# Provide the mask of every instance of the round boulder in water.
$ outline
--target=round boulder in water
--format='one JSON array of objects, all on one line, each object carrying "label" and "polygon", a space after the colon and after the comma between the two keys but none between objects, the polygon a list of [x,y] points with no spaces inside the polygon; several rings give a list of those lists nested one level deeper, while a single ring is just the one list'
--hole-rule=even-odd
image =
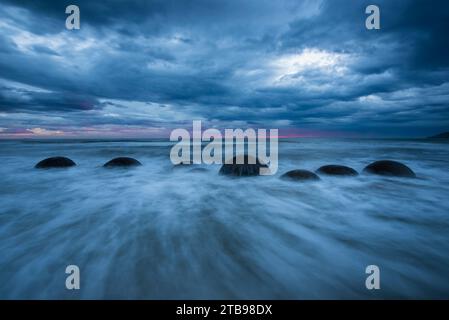
[{"label": "round boulder in water", "polygon": [[76,163],[70,159],[66,157],[51,157],[41,161],[35,165],[35,168],[43,169],[46,168],[62,168],[71,167],[76,165]]},{"label": "round boulder in water", "polygon": [[282,179],[288,179],[298,181],[316,181],[321,179],[314,173],[310,171],[306,170],[293,170],[286,173],[281,176]]},{"label": "round boulder in water", "polygon": [[414,178],[416,175],[409,167],[399,162],[390,160],[383,160],[377,161],[372,163],[366,167],[365,166],[364,172],[379,175],[387,176],[406,177]]},{"label": "round boulder in water", "polygon": [[111,160],[104,164],[104,167],[123,167],[136,166],[140,166],[141,164],[139,161],[133,158],[127,157],[119,157]]},{"label": "round boulder in water", "polygon": [[357,176],[358,174],[359,173],[355,170],[349,167],[340,165],[326,165],[321,167],[315,172],[327,175],[340,176]]},{"label": "round boulder in water", "polygon": [[231,176],[256,176],[260,175],[260,168],[268,168],[267,164],[262,164],[259,160],[249,156],[245,154],[243,164],[237,164],[237,157],[232,158],[232,164],[223,164],[219,172],[219,174]]}]

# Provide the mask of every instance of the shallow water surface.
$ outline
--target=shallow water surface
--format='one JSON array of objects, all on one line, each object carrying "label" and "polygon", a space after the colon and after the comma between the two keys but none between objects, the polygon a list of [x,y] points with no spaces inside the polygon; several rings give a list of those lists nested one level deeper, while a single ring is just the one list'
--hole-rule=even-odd
[{"label": "shallow water surface", "polygon": [[[0,298],[38,298],[75,299],[79,298],[160,299],[188,298],[215,299],[250,298],[254,299],[365,298],[449,298],[449,144],[387,140],[343,140],[301,139],[280,142],[279,171],[275,176],[234,179],[218,175],[219,166],[205,166],[205,171],[192,171],[190,167],[174,168],[169,159],[170,143],[162,141],[107,142],[0,142],[0,253]],[[392,178],[363,175],[347,178],[323,177],[319,182],[301,183],[278,179],[282,173],[294,169],[315,170],[324,164],[344,164],[361,171],[370,161],[390,159],[404,162],[417,173],[418,179]],[[67,169],[37,170],[32,167],[44,157],[63,155],[74,160],[79,166]],[[137,158],[144,165],[133,169],[104,169],[101,165],[117,155]],[[381,290],[371,292],[365,288],[365,268],[373,263],[381,269]],[[71,264],[79,266],[81,273],[81,289],[76,291],[65,290],[65,267]]]}]

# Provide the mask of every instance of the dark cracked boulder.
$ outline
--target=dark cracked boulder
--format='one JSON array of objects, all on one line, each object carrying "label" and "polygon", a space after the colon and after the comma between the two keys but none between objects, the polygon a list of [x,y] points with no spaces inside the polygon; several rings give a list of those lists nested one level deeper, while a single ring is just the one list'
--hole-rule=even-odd
[{"label": "dark cracked boulder", "polygon": [[76,163],[70,159],[66,157],[51,157],[41,161],[35,165],[35,168],[43,169],[48,168],[64,168],[69,167],[76,166]]},{"label": "dark cracked boulder", "polygon": [[321,167],[315,172],[322,174],[336,176],[357,176],[358,172],[355,170],[349,167],[340,165],[326,165]]},{"label": "dark cracked boulder", "polygon": [[262,164],[259,160],[249,156],[245,154],[243,164],[237,164],[237,157],[232,158],[232,164],[223,164],[218,174],[224,175],[233,176],[256,176],[260,175],[260,168],[268,168],[267,164]]},{"label": "dark cracked boulder", "polygon": [[127,157],[119,157],[111,160],[104,164],[104,167],[125,167],[136,166],[140,166],[141,164],[139,161],[133,158]]},{"label": "dark cracked boulder", "polygon": [[373,174],[385,176],[407,177],[411,178],[415,178],[416,174],[408,167],[400,162],[389,160],[383,160],[377,161],[372,163],[364,168],[363,172]]},{"label": "dark cracked boulder", "polygon": [[316,181],[321,179],[314,173],[310,171],[306,170],[292,170],[282,175],[281,178],[284,179],[299,181]]}]

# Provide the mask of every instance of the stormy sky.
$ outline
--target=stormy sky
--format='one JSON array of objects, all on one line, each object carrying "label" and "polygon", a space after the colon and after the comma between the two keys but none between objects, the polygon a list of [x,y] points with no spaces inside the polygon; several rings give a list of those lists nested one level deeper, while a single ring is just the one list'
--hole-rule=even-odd
[{"label": "stormy sky", "polygon": [[[411,136],[425,136],[449,130],[449,2],[442,0],[429,1],[407,0],[382,1],[346,0],[277,0],[117,1],[14,1],[0,0],[0,138],[23,137],[164,137],[174,128],[188,128],[194,120],[203,120],[203,128],[279,128],[283,136]],[[381,30],[365,29],[365,8],[371,4],[379,5],[381,12]],[[81,30],[67,30],[65,8],[71,4],[79,5],[81,13]]]}]

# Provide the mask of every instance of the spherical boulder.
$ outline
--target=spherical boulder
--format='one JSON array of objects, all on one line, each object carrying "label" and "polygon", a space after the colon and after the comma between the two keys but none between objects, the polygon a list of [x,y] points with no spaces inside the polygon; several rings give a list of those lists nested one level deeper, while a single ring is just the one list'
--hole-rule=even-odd
[{"label": "spherical boulder", "polygon": [[256,176],[260,175],[260,168],[268,168],[267,164],[262,164],[259,160],[247,155],[244,155],[243,160],[243,164],[237,164],[237,156],[233,158],[231,164],[226,164],[228,163],[223,164],[219,172],[220,175],[237,176],[239,177],[244,176]]},{"label": "spherical boulder", "polygon": [[109,161],[102,166],[107,167],[122,167],[139,166],[142,164],[137,160],[133,158],[127,157],[117,157],[119,158],[115,158]]},{"label": "spherical boulder", "polygon": [[370,164],[364,168],[363,172],[368,173],[385,176],[407,177],[411,178],[415,178],[416,174],[407,166],[399,162],[390,160],[380,160],[382,161],[377,161]]},{"label": "spherical boulder", "polygon": [[314,173],[310,171],[306,170],[292,170],[282,175],[281,178],[284,179],[299,181],[316,181],[321,179]]},{"label": "spherical boulder", "polygon": [[358,172],[355,170],[349,167],[340,165],[326,165],[321,167],[315,172],[322,174],[336,176],[357,176]]},{"label": "spherical boulder", "polygon": [[70,159],[66,157],[62,157],[58,156],[59,157],[52,157],[45,159],[41,161],[35,165],[35,168],[43,169],[50,168],[62,168],[71,167],[76,165],[76,163]]}]

